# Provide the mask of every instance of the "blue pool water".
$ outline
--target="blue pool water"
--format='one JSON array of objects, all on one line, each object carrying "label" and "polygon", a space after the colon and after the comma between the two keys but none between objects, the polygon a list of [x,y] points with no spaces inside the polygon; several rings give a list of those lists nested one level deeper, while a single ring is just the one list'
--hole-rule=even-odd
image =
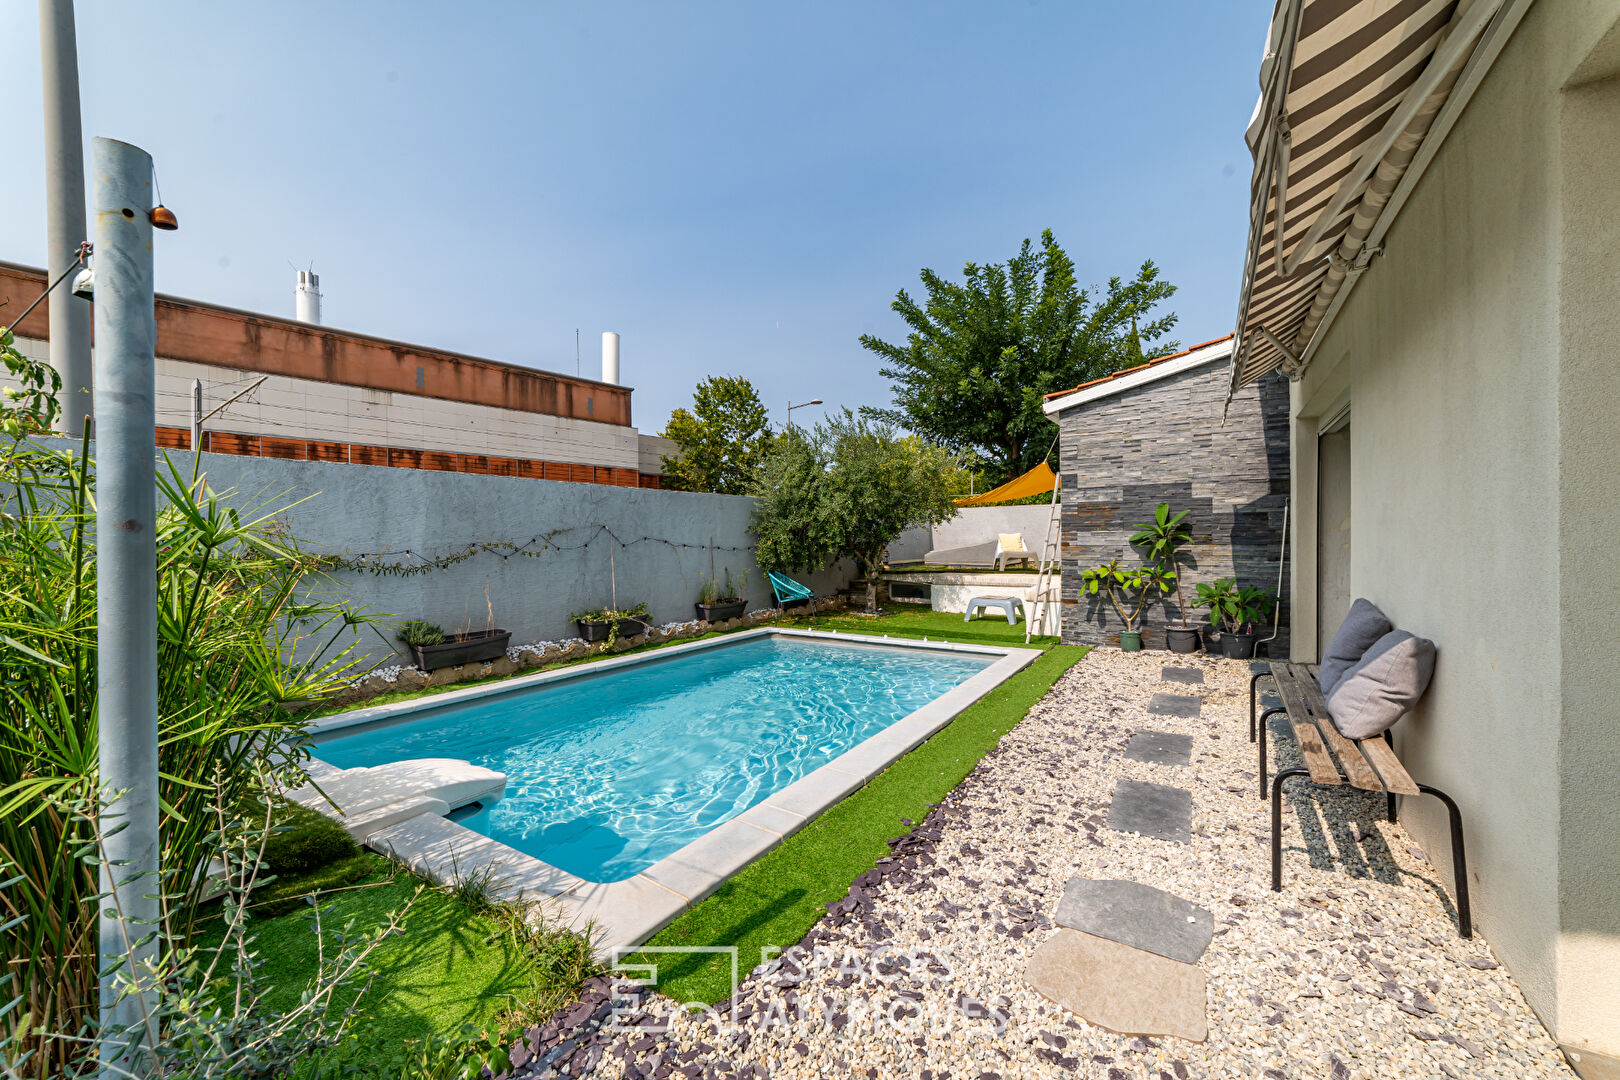
[{"label": "blue pool water", "polygon": [[986,668],[995,656],[855,645],[770,635],[434,710],[418,718],[319,740],[316,757],[345,769],[425,756],[464,759],[509,775],[505,799],[459,820],[463,825],[587,880],[614,881],[631,877]]}]

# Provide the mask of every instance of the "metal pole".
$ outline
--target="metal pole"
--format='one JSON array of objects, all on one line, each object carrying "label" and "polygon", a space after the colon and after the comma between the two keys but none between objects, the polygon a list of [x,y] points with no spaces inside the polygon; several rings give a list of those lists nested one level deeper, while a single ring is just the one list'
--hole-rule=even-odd
[{"label": "metal pole", "polygon": [[[73,0],[38,0],[43,92],[47,238],[47,280],[52,282],[76,262],[79,244],[86,239],[84,164]],[[77,436],[91,408],[91,311],[89,302],[65,290],[52,294],[48,306],[50,362],[62,378],[60,429]]]},{"label": "metal pole", "polygon": [[[151,1003],[145,968],[157,951],[156,941],[134,944],[157,930],[159,884],[155,501],[155,336],[150,155],[136,146],[99,137],[93,145],[96,270],[94,403],[97,429],[96,519],[99,734],[102,832],[118,829],[106,838],[100,886],[110,897],[100,902],[100,999],[103,1030],[146,1024]],[[102,1041],[103,1076],[112,1076],[111,1062],[138,1073],[140,1066],[128,1058],[132,1035]],[[130,979],[144,984],[132,993]],[[123,968],[107,970],[123,958]]]},{"label": "metal pole", "polygon": [[194,379],[192,385],[191,437],[190,444],[195,456],[200,454],[201,448],[201,438],[203,419],[203,404],[202,385],[200,379]]}]

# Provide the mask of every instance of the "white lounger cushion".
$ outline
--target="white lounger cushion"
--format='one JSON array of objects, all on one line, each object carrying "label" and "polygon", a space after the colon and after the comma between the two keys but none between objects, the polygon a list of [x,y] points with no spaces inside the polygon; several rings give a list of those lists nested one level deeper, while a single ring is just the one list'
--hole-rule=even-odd
[{"label": "white lounger cushion", "polygon": [[1021,553],[1026,551],[1021,532],[1012,534],[998,534],[998,548],[1001,553]]}]

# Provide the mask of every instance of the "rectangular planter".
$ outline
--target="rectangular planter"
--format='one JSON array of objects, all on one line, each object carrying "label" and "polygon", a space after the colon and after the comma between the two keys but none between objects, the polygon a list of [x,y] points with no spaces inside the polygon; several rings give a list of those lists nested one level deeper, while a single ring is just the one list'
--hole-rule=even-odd
[{"label": "rectangular planter", "polygon": [[733,601],[721,601],[711,604],[697,603],[695,607],[699,619],[703,621],[714,622],[737,618],[744,614],[747,606],[747,600],[737,600]]},{"label": "rectangular planter", "polygon": [[418,667],[426,671],[472,663],[490,662],[505,654],[512,633],[502,628],[464,633],[447,635],[444,642],[429,646],[411,646]]},{"label": "rectangular planter", "polygon": [[[610,624],[606,622],[587,622],[575,620],[582,639],[591,643],[606,641],[610,634]],[[645,634],[650,627],[649,623],[636,619],[619,619],[617,637],[623,638]]]}]

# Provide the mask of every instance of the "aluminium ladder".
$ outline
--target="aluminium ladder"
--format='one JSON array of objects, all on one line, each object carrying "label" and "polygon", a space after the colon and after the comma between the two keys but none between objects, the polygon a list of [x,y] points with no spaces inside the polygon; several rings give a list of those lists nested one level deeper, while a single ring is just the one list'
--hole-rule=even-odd
[{"label": "aluminium ladder", "polygon": [[1054,575],[1061,579],[1061,520],[1060,497],[1061,483],[1060,478],[1053,488],[1047,534],[1042,546],[1034,600],[1030,607],[1030,617],[1026,619],[1026,645],[1030,642],[1034,627],[1039,623],[1043,628],[1048,608],[1047,590]]}]

